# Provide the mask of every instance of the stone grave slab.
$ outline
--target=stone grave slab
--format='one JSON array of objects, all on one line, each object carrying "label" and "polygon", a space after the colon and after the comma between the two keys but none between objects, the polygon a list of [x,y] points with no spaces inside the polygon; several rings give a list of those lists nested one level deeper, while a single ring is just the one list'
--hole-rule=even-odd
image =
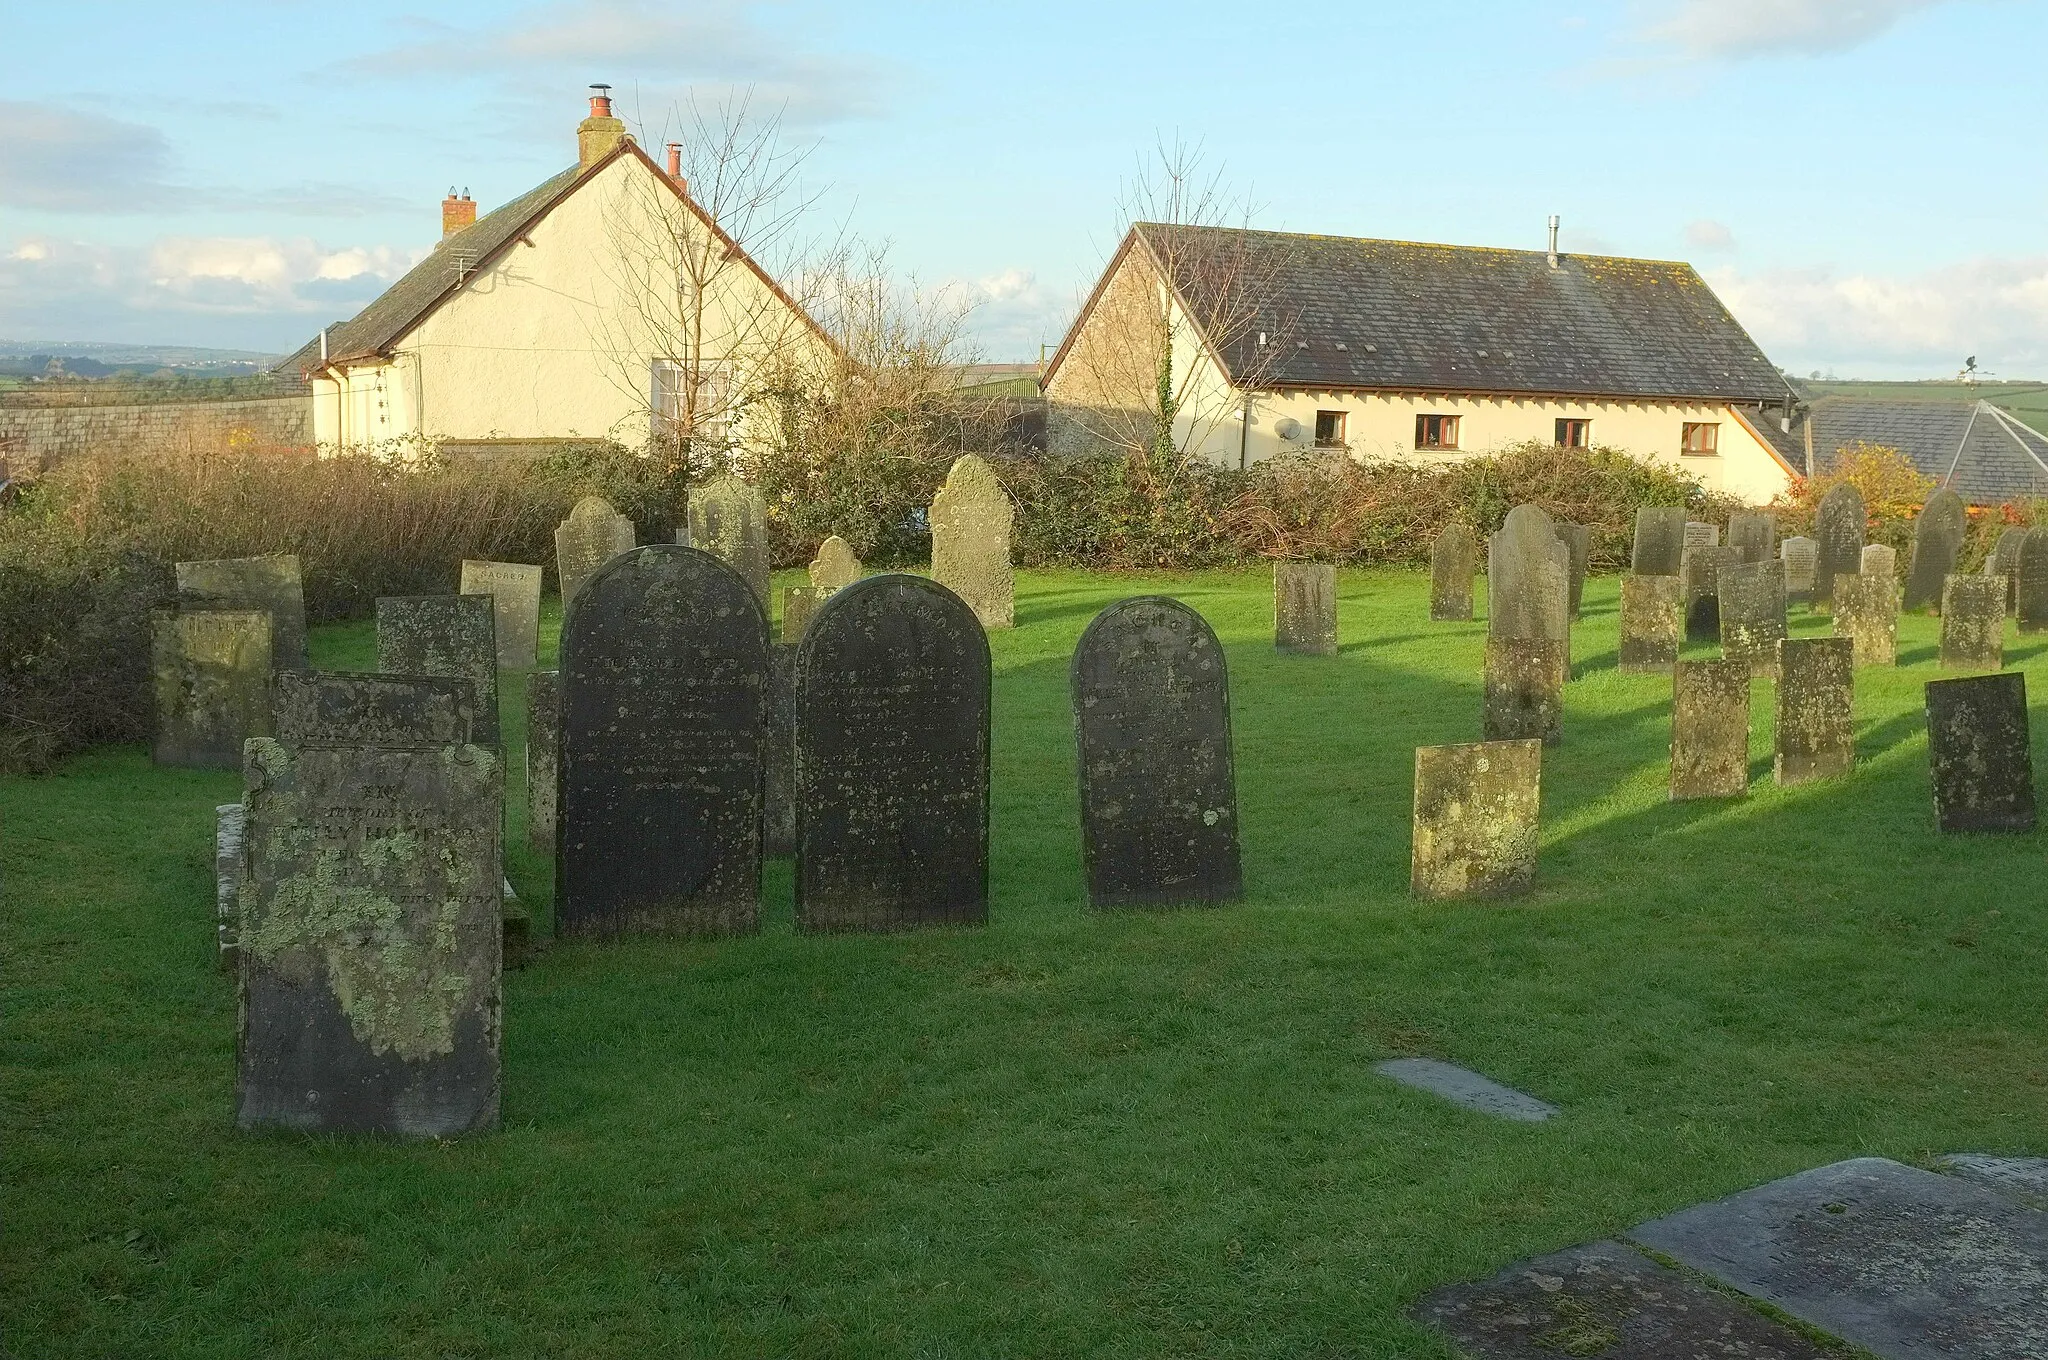
[{"label": "stone grave slab", "polygon": [[767,708],[763,762],[763,821],[764,855],[788,859],[796,854],[797,814],[795,784],[796,642],[788,640],[771,648],[769,697]]},{"label": "stone grave slab", "polygon": [[377,602],[378,670],[393,675],[452,677],[469,681],[474,690],[472,741],[493,747],[499,744],[498,670],[493,601],[484,596],[459,594],[378,598]]},{"label": "stone grave slab", "polygon": [[1720,546],[1720,531],[1717,525],[1707,522],[1698,522],[1688,521],[1684,526],[1683,548],[1688,551]]},{"label": "stone grave slab", "polygon": [[1894,577],[1880,570],[1836,578],[1833,594],[1833,634],[1852,641],[1855,666],[1896,665],[1897,647],[1897,605]]},{"label": "stone grave slab", "polygon": [[1817,511],[1814,536],[1817,542],[1814,588],[1816,602],[1831,602],[1834,577],[1861,573],[1866,523],[1865,508],[1860,494],[1853,485],[1841,482],[1824,495]]},{"label": "stone grave slab", "polygon": [[1728,527],[1728,545],[1737,550],[1744,565],[1753,565],[1780,560],[1776,518],[1772,514],[1761,512],[1738,512],[1731,515]]},{"label": "stone grave slab", "polygon": [[1567,548],[1568,588],[1568,616],[1576,621],[1580,616],[1584,583],[1590,561],[1591,543],[1591,531],[1589,527],[1568,521],[1557,521],[1554,526],[1560,541]]},{"label": "stone grave slab", "polygon": [[1627,575],[1621,582],[1619,666],[1622,671],[1652,673],[1669,672],[1677,659],[1682,637],[1682,580],[1678,575],[1650,576]]},{"label": "stone grave slab", "polygon": [[861,579],[864,574],[863,564],[845,539],[836,534],[826,537],[808,567],[808,574],[811,584],[823,595],[848,586]]},{"label": "stone grave slab", "polygon": [[2014,591],[2015,612],[2020,633],[2028,634],[2048,631],[2048,526],[2038,526],[2028,530],[2020,546]]},{"label": "stone grave slab", "polygon": [[525,781],[527,805],[527,842],[531,850],[553,857],[557,848],[558,757],[560,724],[559,705],[559,671],[533,671],[527,676],[526,701]]},{"label": "stone grave slab", "polygon": [[1642,1225],[1629,1237],[1887,1360],[2002,1360],[2048,1354],[2048,1216],[1967,1181],[1878,1158],[1857,1158],[1801,1173]]},{"label": "stone grave slab", "polygon": [[1226,661],[1215,634],[1198,612],[1171,598],[1154,596],[1122,600],[1099,613],[1083,634],[1071,659],[1070,674],[1077,739],[1084,868],[1092,907],[1159,907],[1230,902],[1243,896]]},{"label": "stone grave slab", "polygon": [[566,611],[591,575],[613,556],[633,549],[637,536],[633,522],[600,496],[584,496],[554,533],[560,594]]},{"label": "stone grave slab", "polygon": [[687,510],[689,546],[708,552],[730,566],[747,582],[765,616],[771,607],[770,567],[763,499],[758,489],[736,477],[727,475],[690,489]]},{"label": "stone grave slab", "polygon": [[185,612],[262,610],[271,614],[273,666],[278,669],[304,669],[308,667],[307,635],[300,559],[295,555],[283,554],[248,558],[175,563],[176,584],[179,607]]},{"label": "stone grave slab", "polygon": [[237,802],[216,806],[216,890],[217,958],[221,969],[232,971],[239,965],[238,930],[240,885],[243,879],[245,818],[243,805]]},{"label": "stone grave slab", "polygon": [[1471,528],[1463,524],[1451,524],[1444,528],[1433,545],[1431,561],[1431,621],[1470,621],[1474,615],[1474,583],[1479,561],[1479,543]]},{"label": "stone grave slab", "polygon": [[1482,728],[1486,742],[1534,738],[1553,746],[1561,740],[1563,699],[1569,665],[1564,644],[1543,639],[1488,637],[1484,654]]},{"label": "stone grave slab", "polygon": [[991,465],[978,455],[968,454],[955,461],[928,512],[932,535],[932,578],[967,602],[986,629],[1014,627],[1014,572],[1010,553],[1014,506]]},{"label": "stone grave slab", "polygon": [[1743,661],[1755,675],[1770,675],[1776,667],[1776,644],[1788,635],[1783,565],[1775,560],[1749,564],[1724,560],[1716,569],[1716,588],[1720,642],[1724,659]]},{"label": "stone grave slab", "polygon": [[1300,655],[1328,656],[1338,653],[1335,566],[1302,562],[1275,562],[1274,571],[1275,646],[1278,650]]},{"label": "stone grave slab", "polygon": [[2007,588],[2006,610],[2009,614],[2015,611],[2021,554],[2029,530],[2013,526],[2002,532],[1983,570],[1986,575],[2001,575],[2006,578]]},{"label": "stone grave slab", "polygon": [[1847,638],[1811,638],[1780,642],[1779,680],[1776,688],[1774,746],[1774,779],[1782,786],[1848,774],[1854,765],[1853,697],[1854,693],[1853,646]]},{"label": "stone grave slab", "polygon": [[1720,639],[1718,583],[1718,574],[1724,566],[1740,565],[1738,555],[1735,549],[1711,546],[1688,547],[1682,560],[1681,569],[1685,600],[1685,639],[1694,643],[1714,643]]},{"label": "stone grave slab", "polygon": [[2048,1158],[1974,1153],[1958,1153],[1941,1158],[1939,1164],[1943,1171],[1983,1186],[2030,1208],[2048,1211]]},{"label": "stone grave slab", "polygon": [[1784,566],[1788,601],[1811,605],[1814,599],[1819,547],[1817,540],[1802,536],[1795,536],[1781,541],[1779,548],[1780,559]]},{"label": "stone grave slab", "polygon": [[534,565],[465,559],[462,563],[459,590],[463,595],[487,595],[493,600],[494,627],[498,667],[505,669],[529,669],[537,665],[539,614],[543,569]]},{"label": "stone grave slab", "polygon": [[1996,670],[2002,668],[2004,632],[2008,592],[2007,580],[2003,576],[1950,574],[1944,582],[1941,607],[1940,668],[1960,670]]},{"label": "stone grave slab", "polygon": [[1675,801],[1703,798],[1739,797],[1746,794],[1748,782],[1751,667],[1745,658],[1725,658],[1718,660],[1680,661],[1675,670],[1671,734],[1670,798]]},{"label": "stone grave slab", "polygon": [[1911,559],[1904,590],[1903,610],[1911,612],[1933,605],[1939,607],[1946,578],[1955,571],[1967,531],[1966,507],[1962,498],[1952,490],[1940,489],[1929,494],[1917,519]]},{"label": "stone grave slab", "polygon": [[782,593],[783,610],[781,638],[784,643],[792,645],[799,641],[811,618],[828,593],[815,586],[785,587]]},{"label": "stone grave slab", "polygon": [[2037,821],[2031,760],[2025,674],[2014,670],[1990,675],[1927,682],[1925,694],[1931,780],[1937,824],[1942,832],[2032,832]]},{"label": "stone grave slab", "polygon": [[1631,558],[1631,571],[1638,576],[1679,576],[1685,540],[1686,517],[1683,507],[1642,507],[1637,511]]},{"label": "stone grave slab", "polygon": [[257,610],[158,611],[152,613],[152,668],[156,724],[152,754],[157,765],[210,768],[240,768],[244,739],[273,732],[273,614]]},{"label": "stone grave slab", "polygon": [[274,733],[286,745],[427,746],[459,744],[474,739],[476,694],[474,683],[466,677],[306,671],[280,673],[277,680]]},{"label": "stone grave slab", "polygon": [[1423,1058],[1404,1058],[1376,1062],[1373,1070],[1399,1083],[1431,1093],[1469,1109],[1503,1119],[1521,1122],[1544,1122],[1559,1113],[1554,1106],[1467,1069],[1438,1060]]},{"label": "stone grave slab", "polygon": [[1414,781],[1411,893],[1422,898],[1501,897],[1525,893],[1533,886],[1537,856],[1542,743],[1536,739],[1417,748]]},{"label": "stone grave slab", "polygon": [[1559,540],[1553,520],[1540,507],[1525,504],[1514,508],[1488,543],[1488,632],[1490,637],[1545,639],[1570,645],[1569,592],[1569,549]]}]

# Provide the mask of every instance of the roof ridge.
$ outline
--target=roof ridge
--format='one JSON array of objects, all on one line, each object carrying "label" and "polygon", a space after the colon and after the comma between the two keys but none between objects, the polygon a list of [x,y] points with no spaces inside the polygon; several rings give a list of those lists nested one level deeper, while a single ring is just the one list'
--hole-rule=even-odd
[{"label": "roof ridge", "polygon": [[[1387,238],[1316,232],[1284,231],[1268,228],[1232,227],[1209,224],[1188,224],[1161,222],[1145,219],[1131,223],[1134,229],[1151,227],[1171,230],[1227,233],[1283,239],[1397,246],[1474,253],[1488,253],[1547,258],[1549,252],[1541,249],[1426,241],[1409,238]],[[1588,252],[1559,251],[1559,259],[1590,260],[1675,266],[1698,271],[1690,261],[1660,257],[1599,254]]]}]

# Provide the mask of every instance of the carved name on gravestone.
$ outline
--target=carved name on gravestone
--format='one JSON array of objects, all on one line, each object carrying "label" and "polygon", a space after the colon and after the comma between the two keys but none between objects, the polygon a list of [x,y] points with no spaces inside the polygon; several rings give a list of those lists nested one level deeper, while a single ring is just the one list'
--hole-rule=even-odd
[{"label": "carved name on gravestone", "polygon": [[1925,691],[1933,797],[1938,827],[1944,832],[1999,832],[2032,831],[2037,821],[2031,762],[2025,676],[2016,672],[1928,682]]},{"label": "carved name on gravestone", "polygon": [[245,763],[247,876],[241,890],[238,1124],[443,1138],[493,1127],[499,1111],[502,772],[495,752],[478,744],[410,748],[292,747],[261,738],[249,743]]},{"label": "carved name on gravestone", "polygon": [[465,595],[485,595],[492,598],[498,667],[508,669],[529,669],[537,664],[539,609],[543,569],[533,565],[464,559],[461,565],[460,592]]},{"label": "carved name on gravestone", "polygon": [[1564,644],[1543,639],[1489,637],[1485,644],[1483,688],[1483,735],[1488,742],[1532,738],[1554,745],[1561,739],[1563,698],[1568,661]]},{"label": "carved name on gravestone", "polygon": [[863,565],[846,540],[837,534],[826,537],[808,567],[808,575],[812,586],[824,595],[850,585],[863,578]]},{"label": "carved name on gravestone", "polygon": [[1683,557],[1681,574],[1685,598],[1685,637],[1688,642],[1703,643],[1716,642],[1719,637],[1718,573],[1724,565],[1739,565],[1739,557],[1734,549],[1715,546],[1688,547]]},{"label": "carved name on gravestone", "polygon": [[1681,507],[1644,507],[1637,510],[1631,560],[1631,572],[1641,576],[1676,576],[1680,574],[1686,527],[1685,510]]},{"label": "carved name on gravestone", "polygon": [[1745,566],[1778,560],[1777,524],[1774,515],[1762,512],[1739,512],[1731,515],[1728,527],[1728,546],[1737,549]]},{"label": "carved name on gravestone", "polygon": [[1536,638],[1569,644],[1569,550],[1560,542],[1549,515],[1534,505],[1520,505],[1509,512],[1500,531],[1493,535],[1488,544],[1489,637]]},{"label": "carved name on gravestone", "polygon": [[1282,651],[1307,655],[1336,655],[1337,648],[1335,568],[1327,564],[1277,561],[1274,566],[1275,647]]},{"label": "carved name on gravestone", "polygon": [[889,573],[867,578],[830,596],[799,645],[797,665],[797,927],[804,932],[890,929],[923,925],[982,923],[987,915],[990,658],[986,637],[969,604],[936,582]]},{"label": "carved name on gravestone", "polygon": [[552,856],[557,846],[558,757],[560,724],[559,703],[559,671],[534,671],[527,676],[525,766],[528,848]]},{"label": "carved name on gravestone", "polygon": [[238,769],[245,739],[272,733],[273,616],[265,610],[204,610],[188,612],[161,610],[152,614],[152,659],[156,725],[152,758],[157,765]]},{"label": "carved name on gravestone", "polygon": [[1774,747],[1774,779],[1782,786],[1848,774],[1854,766],[1853,700],[1854,658],[1852,642],[1841,638],[1788,639],[1779,644],[1779,677],[1776,689]]},{"label": "carved name on gravestone", "polygon": [[986,629],[1014,627],[1014,575],[1011,558],[1012,502],[990,464],[977,455],[969,454],[955,461],[931,506],[929,517],[932,534],[932,578],[966,602]]},{"label": "carved name on gravestone", "polygon": [[1815,532],[1817,547],[1814,588],[1816,602],[1831,601],[1834,577],[1861,574],[1866,522],[1865,507],[1859,492],[1853,485],[1841,482],[1824,495],[1816,513]]},{"label": "carved name on gravestone", "polygon": [[1675,800],[1744,796],[1748,782],[1751,668],[1746,659],[1726,658],[1718,660],[1681,661],[1675,666],[1671,737],[1670,799]]},{"label": "carved name on gravestone", "polygon": [[2002,666],[2007,587],[2004,576],[1951,574],[1945,581],[1941,611],[1940,665],[1943,669],[1996,670]]},{"label": "carved name on gravestone", "polygon": [[563,933],[741,934],[758,929],[764,750],[770,668],[767,623],[750,585],[729,565],[701,549],[657,543],[614,558],[591,577],[568,620],[560,648],[556,912]]},{"label": "carved name on gravestone", "polygon": [[377,603],[378,670],[395,675],[452,677],[469,681],[474,688],[472,741],[491,746],[499,745],[498,676],[493,604],[489,596],[461,594],[378,598]]},{"label": "carved name on gravestone", "polygon": [[1567,549],[1568,589],[1568,616],[1575,621],[1580,616],[1584,583],[1590,559],[1591,531],[1587,526],[1558,520],[1554,526],[1560,541]]},{"label": "carved name on gravestone", "polygon": [[619,513],[602,497],[586,496],[574,506],[569,517],[554,531],[560,593],[565,610],[592,574],[610,558],[635,547],[635,527],[630,519]]},{"label": "carved name on gravestone", "polygon": [[1115,603],[1094,618],[1077,645],[1070,668],[1079,761],[1084,866],[1093,907],[1164,906],[1235,901],[1242,889],[1226,663],[1216,636],[1201,615],[1177,600],[1144,596]]},{"label": "carved name on gravestone", "polygon": [[1474,580],[1478,567],[1479,540],[1470,528],[1462,524],[1451,524],[1440,533],[1432,549],[1431,621],[1467,621],[1473,618]]},{"label": "carved name on gravestone", "polygon": [[1917,520],[1911,561],[1904,590],[1903,609],[1909,612],[1933,605],[1938,607],[1946,577],[1955,571],[1967,528],[1966,504],[1955,492],[1944,489],[1929,494]]},{"label": "carved name on gravestone", "polygon": [[272,617],[272,665],[278,669],[306,669],[309,665],[300,559],[296,555],[284,554],[250,558],[180,562],[175,567],[179,607],[187,612],[262,610]]},{"label": "carved name on gravestone", "polygon": [[735,477],[725,476],[691,489],[687,509],[689,546],[711,553],[738,572],[752,590],[764,616],[770,607],[770,568],[763,499],[758,489]]},{"label": "carved name on gravestone", "polygon": [[1716,579],[1722,658],[1743,661],[1754,674],[1769,675],[1777,663],[1776,644],[1787,636],[1787,611],[1782,562],[1768,561],[1751,564],[1725,562],[1718,567]]},{"label": "carved name on gravestone", "polygon": [[1528,891],[1533,885],[1537,857],[1542,743],[1536,739],[1416,748],[1410,889],[1418,897],[1437,899],[1508,896]]},{"label": "carved name on gravestone", "polygon": [[239,960],[238,938],[239,893],[244,874],[244,808],[240,802],[216,806],[216,887],[217,957],[220,968],[234,970]]},{"label": "carved name on gravestone", "polygon": [[1811,605],[1814,598],[1819,546],[1817,540],[1801,536],[1795,536],[1781,541],[1779,549],[1780,559],[1784,566],[1788,601]]},{"label": "carved name on gravestone", "polygon": [[765,726],[765,746],[763,760],[763,822],[764,854],[787,859],[796,853],[797,817],[795,784],[796,640],[788,640],[772,648],[770,659],[770,685]]},{"label": "carved name on gravestone", "polygon": [[781,636],[784,643],[793,644],[801,639],[803,632],[827,593],[816,586],[785,587],[782,593],[783,609]]},{"label": "carved name on gravestone", "polygon": [[1985,574],[2005,576],[2007,584],[2006,611],[2010,613],[2015,611],[2021,554],[2029,530],[2015,527],[2003,530],[1984,569]]},{"label": "carved name on gravestone", "polygon": [[1849,639],[1853,644],[1854,665],[1860,666],[1896,664],[1897,604],[1893,576],[1882,571],[1880,562],[1878,570],[1851,576],[1840,576],[1835,580],[1833,630],[1836,636]]},{"label": "carved name on gravestone", "polygon": [[1682,582],[1679,576],[1625,576],[1621,584],[1619,666],[1625,672],[1668,672],[1677,659],[1682,635]]},{"label": "carved name on gravestone", "polygon": [[276,683],[275,736],[286,745],[422,746],[459,744],[474,739],[476,686],[466,677],[308,671],[280,673]]},{"label": "carved name on gravestone", "polygon": [[2026,634],[2048,631],[2048,526],[2029,528],[2020,548],[2014,599],[2019,632]]},{"label": "carved name on gravestone", "polygon": [[1684,526],[1683,543],[1685,550],[1695,550],[1720,546],[1720,528],[1712,523],[1687,521]]}]

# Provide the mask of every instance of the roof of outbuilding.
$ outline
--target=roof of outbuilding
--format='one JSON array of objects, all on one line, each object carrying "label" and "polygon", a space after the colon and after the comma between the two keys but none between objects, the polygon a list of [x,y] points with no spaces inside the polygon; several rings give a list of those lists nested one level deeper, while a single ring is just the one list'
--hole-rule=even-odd
[{"label": "roof of outbuilding", "polygon": [[1813,400],[1810,410],[1816,461],[1825,468],[1844,446],[1861,441],[1899,449],[1921,473],[1975,505],[1994,505],[2011,500],[2048,496],[2048,438],[1987,401],[1959,402],[1830,396]]}]

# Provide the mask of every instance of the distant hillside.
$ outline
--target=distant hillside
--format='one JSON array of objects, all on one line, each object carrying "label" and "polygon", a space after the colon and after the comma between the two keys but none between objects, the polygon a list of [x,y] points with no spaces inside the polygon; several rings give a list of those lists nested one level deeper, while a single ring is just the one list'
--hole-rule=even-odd
[{"label": "distant hillside", "polygon": [[1866,382],[1793,379],[1794,386],[1808,399],[1831,396],[1903,399],[1949,402],[1972,402],[1982,399],[2009,412],[2030,426],[2048,435],[2048,383],[2033,381],[1990,381],[1970,383],[1951,381]]}]

